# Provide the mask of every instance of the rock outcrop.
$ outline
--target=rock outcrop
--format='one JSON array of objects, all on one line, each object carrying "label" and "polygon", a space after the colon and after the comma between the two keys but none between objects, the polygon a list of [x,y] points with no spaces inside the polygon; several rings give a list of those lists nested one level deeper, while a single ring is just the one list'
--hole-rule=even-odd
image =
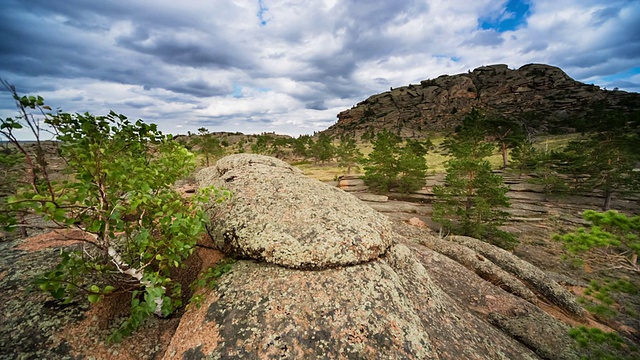
[{"label": "rock outcrop", "polygon": [[359,136],[368,131],[391,130],[405,137],[420,137],[423,131],[451,131],[473,107],[485,109],[514,118],[526,124],[529,130],[542,132],[557,131],[568,131],[566,119],[575,116],[580,117],[595,103],[605,103],[607,108],[632,112],[640,109],[640,94],[605,90],[573,80],[559,68],[541,64],[527,64],[516,70],[509,69],[507,65],[483,66],[467,73],[454,75],[443,75],[435,79],[425,80],[418,84],[394,88],[390,91],[372,96],[353,107],[338,114],[338,122],[325,131],[329,135],[335,136],[345,133]]},{"label": "rock outcrop", "polygon": [[221,278],[217,287],[204,293],[201,308],[192,307],[185,313],[165,355],[166,359],[236,358],[335,359],[577,359],[567,331],[568,327],[536,306],[532,293],[525,291],[527,300],[512,294],[478,276],[471,270],[424,245],[426,237],[433,237],[425,229],[399,230],[383,215],[373,211],[350,194],[304,177],[300,172],[275,159],[257,155],[233,155],[221,160],[216,167],[203,170],[198,177],[200,186],[225,186],[234,192],[230,202],[215,205],[212,215],[217,217],[212,230],[217,246],[229,255],[241,258],[230,272]]},{"label": "rock outcrop", "polygon": [[216,214],[211,236],[219,248],[225,252],[286,267],[305,269],[319,269],[363,263],[377,258],[386,251],[392,241],[392,232],[388,220],[370,208],[364,208],[355,214],[349,210],[359,206],[359,200],[353,196],[345,197],[341,190],[302,175],[301,171],[276,158],[246,154],[239,154],[221,159],[216,166],[202,171],[197,175],[199,183],[228,189],[233,192],[233,201],[222,206],[231,206],[230,210],[222,209]]}]

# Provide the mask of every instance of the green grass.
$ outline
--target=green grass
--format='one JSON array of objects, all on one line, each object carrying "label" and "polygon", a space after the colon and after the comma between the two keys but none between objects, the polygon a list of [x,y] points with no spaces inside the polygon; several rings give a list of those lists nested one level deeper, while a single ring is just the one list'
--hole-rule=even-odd
[{"label": "green grass", "polygon": [[[308,176],[323,181],[329,181],[333,180],[338,176],[346,174],[346,169],[339,167],[336,162],[331,162],[323,164],[314,164],[311,160],[291,162],[291,164],[298,167]],[[444,154],[440,147],[446,137],[439,135],[430,139],[436,148],[428,153],[425,158],[428,168],[428,173],[445,173],[445,162],[449,159],[448,155]],[[569,134],[565,135],[547,135],[535,137],[534,146],[540,149],[545,149],[549,151],[555,150],[559,150],[566,146],[570,141],[579,139],[583,136],[579,134]],[[502,156],[496,147],[495,153],[487,159],[495,170],[502,167]],[[371,142],[360,142],[358,147],[365,157],[369,155],[373,149]],[[233,153],[236,149],[230,146],[227,150],[227,154]],[[198,157],[199,164],[202,164],[203,158]],[[352,169],[352,173],[358,174],[357,170]],[[363,172],[362,166],[359,172]],[[333,145],[337,145],[336,140]],[[215,163],[214,159],[211,163]]]}]

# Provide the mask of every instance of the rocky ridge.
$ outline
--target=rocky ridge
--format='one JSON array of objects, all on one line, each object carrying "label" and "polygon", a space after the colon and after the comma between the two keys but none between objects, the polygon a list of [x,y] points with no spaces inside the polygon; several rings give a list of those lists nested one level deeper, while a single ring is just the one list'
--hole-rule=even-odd
[{"label": "rocky ridge", "polygon": [[597,103],[605,103],[607,108],[630,112],[640,109],[640,94],[614,90],[610,91],[576,81],[571,78],[559,68],[542,64],[527,64],[516,70],[509,69],[507,65],[500,64],[480,67],[466,73],[454,75],[444,75],[416,84],[394,88],[389,91],[372,96],[353,107],[338,114],[338,122],[323,132],[329,135],[336,136],[344,133],[359,136],[368,131],[376,132],[386,128],[405,137],[421,137],[424,131],[437,132],[452,130],[473,107],[484,109],[517,119],[525,124],[530,131],[546,133],[571,131],[566,122],[569,118],[583,116],[590,107]]}]

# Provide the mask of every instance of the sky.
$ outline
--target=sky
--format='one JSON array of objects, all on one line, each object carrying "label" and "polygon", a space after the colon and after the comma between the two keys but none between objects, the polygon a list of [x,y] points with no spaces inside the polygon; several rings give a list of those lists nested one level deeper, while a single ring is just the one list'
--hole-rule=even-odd
[{"label": "sky", "polygon": [[[104,115],[112,110],[132,118],[157,123],[163,132],[174,134],[193,132],[202,127],[210,131],[273,132],[295,136],[325,129],[337,121],[337,114],[375,94],[441,75],[463,73],[483,65],[506,64],[513,69],[529,63],[543,63],[559,67],[576,80],[610,89],[640,92],[640,1],[636,0],[312,0],[203,0],[109,1],[65,0],[3,0],[0,15],[0,77],[14,85],[20,94],[43,96],[48,104],[65,112]],[[0,91],[0,118],[17,114],[8,91]]]}]

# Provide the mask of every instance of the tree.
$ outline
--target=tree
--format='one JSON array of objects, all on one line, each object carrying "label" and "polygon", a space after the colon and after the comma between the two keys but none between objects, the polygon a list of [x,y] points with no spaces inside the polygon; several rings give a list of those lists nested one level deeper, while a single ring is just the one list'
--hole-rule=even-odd
[{"label": "tree", "polygon": [[309,156],[311,146],[313,143],[313,138],[309,135],[300,135],[299,137],[294,139],[292,143],[292,150],[294,155],[302,157],[303,159],[307,159]]},{"label": "tree", "polygon": [[640,172],[635,170],[640,160],[640,153],[637,148],[640,143],[640,135],[638,131],[638,114],[626,115],[619,113],[600,113],[597,124],[590,127],[591,131],[586,139],[576,140],[569,143],[562,153],[565,166],[558,168],[565,174],[571,176],[573,180],[570,185],[574,191],[587,191],[600,190],[604,198],[602,210],[609,210],[611,206],[611,201],[615,193],[633,192],[640,190]]},{"label": "tree", "polygon": [[582,227],[568,234],[554,236],[555,240],[563,242],[566,250],[572,255],[582,260],[588,261],[592,267],[609,270],[615,268],[627,270],[639,274],[638,256],[640,255],[640,216],[628,216],[613,210],[602,212],[588,210],[583,213],[583,218],[590,223],[589,229]]},{"label": "tree", "polygon": [[426,156],[429,151],[434,149],[435,147],[430,139],[423,140],[419,140],[407,139],[406,142],[405,147],[411,149],[414,154],[420,156]]},{"label": "tree", "polygon": [[330,160],[334,157],[335,153],[335,146],[333,145],[331,137],[323,133],[318,135],[316,142],[311,145],[310,150],[310,155],[314,158],[316,163],[319,162],[325,162]]},{"label": "tree", "polygon": [[409,193],[424,187],[427,169],[427,165],[424,156],[426,152],[419,151],[418,154],[412,146],[405,146],[400,151],[400,155],[398,158],[398,164],[397,168],[398,172],[398,189],[404,193]]},{"label": "tree", "polygon": [[552,151],[545,151],[535,148],[531,142],[527,141],[523,141],[514,148],[512,152],[512,158],[511,169],[518,172],[520,176],[525,172],[532,176],[528,181],[533,184],[541,185],[545,196],[545,200],[552,194],[565,192],[568,188],[567,184],[564,178],[560,176],[557,169],[561,166],[562,157],[558,152]]},{"label": "tree", "polygon": [[214,137],[210,134],[208,129],[204,128],[198,128],[198,136],[195,140],[195,144],[199,146],[199,150],[205,157],[205,164],[208,168],[210,165],[210,159],[219,157],[224,154],[224,149],[221,145],[220,140]]},{"label": "tree", "polygon": [[363,178],[365,182],[372,190],[380,192],[388,192],[393,185],[398,174],[396,157],[398,146],[401,140],[398,136],[386,130],[378,133],[372,141],[373,149],[366,160],[364,170],[365,174]]},{"label": "tree", "polygon": [[286,137],[275,137],[272,141],[269,147],[268,152],[269,154],[278,158],[282,158],[286,155],[285,148],[289,147],[291,143],[290,138]]},{"label": "tree", "polygon": [[503,169],[507,167],[508,163],[508,149],[512,149],[516,147],[526,139],[525,135],[520,124],[503,116],[499,116],[494,114],[495,115],[488,116],[483,122],[487,136],[494,140],[501,152],[503,163]]},{"label": "tree", "polygon": [[349,137],[343,134],[340,139],[340,141],[336,149],[336,154],[338,161],[339,166],[347,168],[347,174],[350,174],[352,167],[356,167],[358,162],[362,159],[363,155],[362,153],[358,148],[355,140],[353,137]]},{"label": "tree", "polygon": [[542,158],[543,152],[534,147],[533,143],[529,141],[522,141],[513,148],[512,153],[512,160],[510,166],[511,169],[517,172],[519,176],[526,172],[530,173],[536,170]]},{"label": "tree", "polygon": [[513,236],[497,228],[508,218],[508,214],[502,208],[509,207],[510,203],[506,195],[508,188],[504,185],[502,177],[493,173],[490,164],[485,158],[493,153],[495,145],[485,140],[484,115],[474,109],[463,121],[462,127],[456,133],[445,140],[444,146],[452,157],[445,165],[447,172],[444,186],[435,186],[433,190],[436,197],[433,207],[434,211],[433,219],[445,228],[458,234],[482,239],[504,248],[511,248],[518,242]]},{"label": "tree", "polygon": [[272,140],[272,136],[265,134],[260,134],[262,135],[257,135],[255,143],[251,145],[251,151],[256,154],[263,154],[268,155],[270,150],[270,146],[269,146]]},{"label": "tree", "polygon": [[[41,215],[51,224],[48,228],[75,230],[66,233],[69,241],[80,242],[79,246],[63,249],[60,262],[56,268],[37,277],[34,281],[39,288],[66,303],[73,301],[76,295],[84,295],[92,303],[117,293],[131,293],[131,315],[112,336],[115,341],[135,330],[143,319],[153,314],[166,317],[181,306],[181,286],[169,277],[171,269],[178,268],[194,250],[197,238],[204,232],[207,221],[206,205],[210,199],[221,201],[229,195],[212,188],[202,189],[190,199],[186,199],[172,189],[172,184],[195,168],[194,155],[160,132],[154,124],[146,124],[140,120],[131,123],[125,116],[111,112],[105,116],[94,116],[90,114],[47,113],[42,97],[18,97],[14,87],[2,82],[11,91],[21,113],[16,119],[8,118],[0,121],[1,134],[23,154],[28,175],[26,183],[19,186],[15,193],[0,202],[0,223],[7,230],[28,226],[23,220],[26,214]],[[67,164],[67,171],[61,179],[55,179],[43,158],[35,157],[23,148],[14,132],[23,127],[29,127],[36,138],[36,148],[43,149],[39,134],[41,119],[57,137],[61,157]],[[36,117],[29,109],[39,112],[42,117]]]},{"label": "tree", "polygon": [[372,142],[373,146],[373,150],[368,157],[364,168],[365,172],[363,179],[372,190],[380,192],[387,192],[394,188],[406,193],[419,189],[424,183],[427,169],[426,162],[423,155],[416,154],[413,146],[401,146],[401,137],[386,130],[378,133]]}]

